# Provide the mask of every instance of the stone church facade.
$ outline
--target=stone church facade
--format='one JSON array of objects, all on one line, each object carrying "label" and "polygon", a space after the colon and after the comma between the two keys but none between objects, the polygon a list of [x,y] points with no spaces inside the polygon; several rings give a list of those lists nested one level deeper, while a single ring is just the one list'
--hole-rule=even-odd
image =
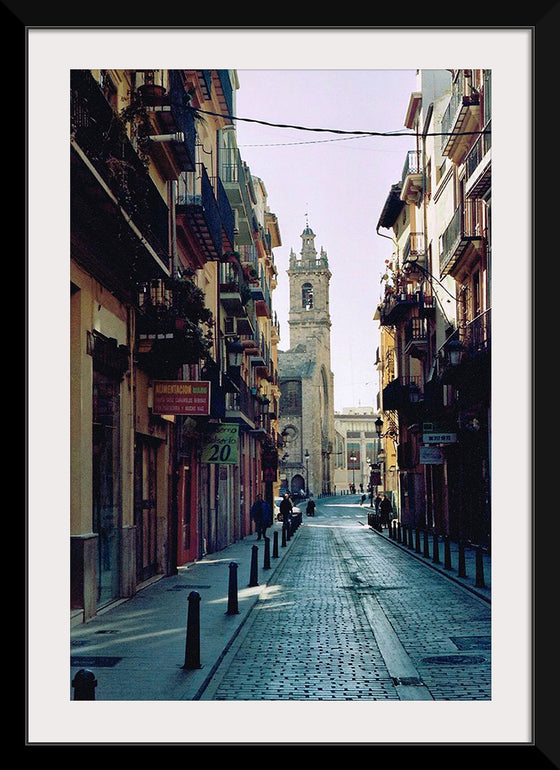
[{"label": "stone church facade", "polygon": [[290,295],[289,321],[290,347],[288,351],[278,351],[278,369],[280,390],[279,433],[282,438],[280,465],[280,492],[288,491],[293,494],[330,494],[334,489],[334,378],[331,370],[330,339],[329,284],[331,276],[326,253],[322,247],[319,254],[315,247],[315,234],[307,224],[302,234],[302,247],[299,257],[291,250],[288,272]]}]

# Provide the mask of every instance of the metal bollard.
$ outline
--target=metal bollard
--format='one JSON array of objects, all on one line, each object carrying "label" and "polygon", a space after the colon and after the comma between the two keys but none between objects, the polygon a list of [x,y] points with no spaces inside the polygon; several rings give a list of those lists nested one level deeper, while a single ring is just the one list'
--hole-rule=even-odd
[{"label": "metal bollard", "polygon": [[424,557],[429,558],[430,554],[429,547],[429,534],[427,528],[423,533],[424,556]]},{"label": "metal bollard", "polygon": [[438,535],[436,531],[434,531],[433,536],[433,555],[432,559],[434,563],[438,564],[440,563],[439,552],[439,542]]},{"label": "metal bollard", "polygon": [[287,540],[286,539],[286,530],[284,526],[282,528],[282,538],[281,547],[286,547]]},{"label": "metal bollard", "polygon": [[444,540],[444,547],[445,551],[444,562],[444,567],[449,570],[452,569],[451,559],[451,555],[450,540],[449,536],[446,536]]},{"label": "metal bollard", "polygon": [[476,547],[476,572],[475,583],[476,587],[485,587],[484,574],[482,549],[480,547]]},{"label": "metal bollard", "polygon": [[289,541],[291,540],[292,529],[290,520],[289,519],[287,523],[286,521],[286,540]]},{"label": "metal bollard", "polygon": [[409,538],[408,545],[409,549],[413,549],[414,548],[414,544],[413,540],[414,532],[412,527],[410,527],[409,530]]},{"label": "metal bollard", "polygon": [[278,532],[274,530],[273,537],[273,555],[272,553],[273,558],[278,558],[279,554],[278,549]]},{"label": "metal bollard", "polygon": [[226,614],[230,615],[239,614],[238,603],[237,580],[237,572],[238,564],[232,561],[229,566],[229,574],[228,597],[228,605]]},{"label": "metal bollard", "polygon": [[264,541],[264,554],[263,569],[270,569],[270,538],[265,536]]},{"label": "metal bollard", "polygon": [[74,700],[95,700],[95,688],[97,685],[97,681],[93,672],[88,669],[81,669],[76,674],[73,680],[72,684],[74,688]]},{"label": "metal bollard", "polygon": [[462,578],[467,578],[465,563],[465,546],[464,541],[460,539],[458,543],[458,547],[459,551],[458,556],[458,576]]},{"label": "metal bollard", "polygon": [[249,587],[253,587],[258,585],[258,564],[257,560],[258,558],[258,548],[256,545],[252,545],[252,552],[251,563],[250,576]]},{"label": "metal bollard", "polygon": [[398,522],[397,523],[397,542],[400,543],[401,543],[402,536],[401,533],[401,525],[400,521]]},{"label": "metal bollard", "polygon": [[200,661],[200,602],[201,598],[197,591],[190,591],[188,598],[188,605],[187,622],[184,669],[191,670],[201,668]]},{"label": "metal bollard", "polygon": [[416,531],[415,552],[417,553],[421,553],[420,536],[420,529],[416,527]]}]

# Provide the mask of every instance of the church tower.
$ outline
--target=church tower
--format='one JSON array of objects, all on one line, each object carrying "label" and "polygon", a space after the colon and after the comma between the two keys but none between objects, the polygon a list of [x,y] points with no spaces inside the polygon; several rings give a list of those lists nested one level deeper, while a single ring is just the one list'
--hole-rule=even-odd
[{"label": "church tower", "polygon": [[331,276],[326,253],[322,247],[319,257],[315,247],[315,235],[308,224],[301,235],[302,247],[299,260],[292,248],[290,256],[290,266],[288,271],[290,291],[290,310],[289,315],[290,347],[295,348],[301,343],[305,344],[310,351],[313,346],[323,349],[322,354],[328,358],[330,367],[330,330],[331,324],[329,308],[329,283]]},{"label": "church tower", "polygon": [[334,378],[331,370],[330,337],[329,284],[331,276],[326,252],[322,247],[319,254],[315,246],[315,235],[308,222],[301,235],[302,246],[299,258],[291,249],[288,273],[290,302],[288,322],[290,331],[290,349],[285,352],[279,351],[278,358],[281,396],[280,400],[279,429],[283,437],[285,451],[282,469],[281,487],[292,493],[303,490],[314,495],[333,493],[334,395]]}]

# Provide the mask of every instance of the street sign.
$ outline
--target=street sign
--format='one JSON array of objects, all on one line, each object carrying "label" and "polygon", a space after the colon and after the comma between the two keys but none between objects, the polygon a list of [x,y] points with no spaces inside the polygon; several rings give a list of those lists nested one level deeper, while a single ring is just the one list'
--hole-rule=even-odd
[{"label": "street sign", "polygon": [[420,464],[443,464],[443,452],[439,446],[420,446]]},{"label": "street sign", "polygon": [[452,443],[456,443],[457,438],[455,433],[424,433],[422,439],[424,443],[429,444]]}]

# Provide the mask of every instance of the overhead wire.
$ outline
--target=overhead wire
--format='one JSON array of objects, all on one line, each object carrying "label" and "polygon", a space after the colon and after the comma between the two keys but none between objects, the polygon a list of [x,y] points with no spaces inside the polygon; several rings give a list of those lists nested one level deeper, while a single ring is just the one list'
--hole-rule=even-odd
[{"label": "overhead wire", "polygon": [[[290,124],[275,123],[258,119],[235,116],[228,114],[214,112],[191,106],[188,108],[197,113],[219,117],[233,121],[238,121],[249,122],[272,127],[314,132],[322,132],[349,135],[353,137],[366,136],[401,137],[414,137],[417,135],[413,132],[392,131],[388,132],[337,129],[314,127],[308,127]],[[464,132],[431,132],[422,135],[425,136],[445,136],[452,135],[457,136],[478,135],[491,133],[489,129]]]}]

